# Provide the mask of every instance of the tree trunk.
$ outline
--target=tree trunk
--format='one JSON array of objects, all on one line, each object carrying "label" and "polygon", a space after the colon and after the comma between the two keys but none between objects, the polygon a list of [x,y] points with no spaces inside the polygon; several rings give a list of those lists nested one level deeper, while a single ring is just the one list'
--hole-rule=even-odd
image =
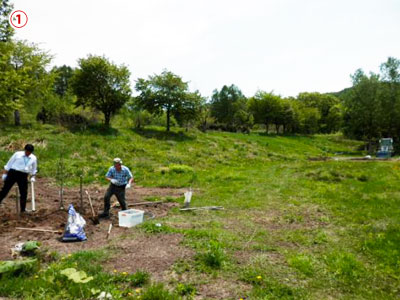
[{"label": "tree trunk", "polygon": [[170,130],[170,110],[168,107],[167,112],[167,132],[171,131]]},{"label": "tree trunk", "polygon": [[276,134],[279,134],[279,125],[275,124],[276,130]]},{"label": "tree trunk", "polygon": [[207,122],[206,119],[203,123],[202,128],[203,130],[201,131],[206,132],[207,128]]},{"label": "tree trunk", "polygon": [[105,112],[107,113],[104,113],[105,119],[105,126],[107,127],[111,126],[110,125],[111,114],[109,112]]},{"label": "tree trunk", "polygon": [[14,112],[14,116],[15,126],[20,126],[21,124],[20,114],[19,110],[15,110]]},{"label": "tree trunk", "polygon": [[268,129],[269,125],[268,127],[268,122],[266,122],[265,125],[266,134],[268,134]]}]

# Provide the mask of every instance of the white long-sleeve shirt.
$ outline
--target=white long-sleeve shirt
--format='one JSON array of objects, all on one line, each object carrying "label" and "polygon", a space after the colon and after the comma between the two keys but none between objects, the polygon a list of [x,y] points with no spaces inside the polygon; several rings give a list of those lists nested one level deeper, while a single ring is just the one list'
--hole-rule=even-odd
[{"label": "white long-sleeve shirt", "polygon": [[26,156],[24,151],[17,151],[19,152],[15,152],[8,162],[4,167],[5,170],[8,171],[11,169],[26,173],[29,173],[34,176],[37,172],[37,159],[35,155],[34,154],[30,154],[30,156]]}]

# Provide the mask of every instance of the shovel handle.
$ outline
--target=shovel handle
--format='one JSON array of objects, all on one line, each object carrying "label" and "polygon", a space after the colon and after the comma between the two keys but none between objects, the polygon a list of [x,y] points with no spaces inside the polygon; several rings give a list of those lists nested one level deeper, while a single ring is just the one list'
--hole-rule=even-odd
[{"label": "shovel handle", "polygon": [[91,209],[93,217],[96,217],[95,214],[92,203],[91,198],[88,192],[89,191],[85,191],[85,192],[88,197],[89,202]]},{"label": "shovel handle", "polygon": [[34,183],[35,182],[31,181],[31,199],[32,211],[35,211],[35,192]]}]

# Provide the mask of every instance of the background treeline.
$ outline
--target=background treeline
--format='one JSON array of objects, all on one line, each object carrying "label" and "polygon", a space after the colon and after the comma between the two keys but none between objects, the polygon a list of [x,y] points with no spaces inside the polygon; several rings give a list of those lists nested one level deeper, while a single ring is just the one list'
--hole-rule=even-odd
[{"label": "background treeline", "polygon": [[361,70],[357,70],[351,77],[353,83],[352,87],[337,93],[301,93],[296,97],[285,98],[272,92],[259,90],[252,97],[246,97],[236,85],[227,85],[215,90],[210,98],[203,97],[198,91],[190,91],[188,84],[179,76],[167,70],[160,73],[137,79],[133,87],[130,83],[130,72],[125,65],[117,65],[105,57],[92,55],[79,59],[77,68],[63,66],[50,68],[52,56],[34,44],[14,39],[13,31],[8,22],[8,16],[13,7],[8,0],[0,0],[0,122],[5,123],[13,123],[17,126],[24,122],[31,123],[35,120],[44,123],[57,123],[65,126],[83,129],[98,122],[109,126],[113,116],[120,114],[122,122],[138,128],[151,124],[162,125],[169,131],[171,126],[196,127],[204,131],[210,129],[216,130],[250,132],[250,130],[262,130],[268,133],[285,134],[303,134],[330,133],[341,131],[349,137],[364,140],[372,147],[380,137],[392,137],[398,142],[400,129],[400,60],[390,57],[381,65],[380,74],[366,74]]}]

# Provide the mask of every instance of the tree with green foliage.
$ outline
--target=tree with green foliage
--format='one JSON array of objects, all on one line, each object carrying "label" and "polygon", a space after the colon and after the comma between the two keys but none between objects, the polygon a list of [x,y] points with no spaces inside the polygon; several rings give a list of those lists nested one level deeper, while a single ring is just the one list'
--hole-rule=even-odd
[{"label": "tree with green foliage", "polygon": [[203,103],[201,104],[199,113],[197,114],[199,115],[198,120],[199,123],[198,126],[201,131],[206,132],[210,125],[216,122],[215,121],[215,120],[211,115],[210,103],[207,102],[206,99],[203,99]]},{"label": "tree with green foliage", "polygon": [[197,121],[200,116],[199,114],[201,110],[201,106],[204,104],[204,100],[199,91],[194,91],[196,92],[190,93],[190,92],[186,94],[187,101],[181,102],[180,106],[174,114],[176,120],[181,127],[186,127],[186,130],[188,130],[188,127],[192,125]]},{"label": "tree with green foliage", "polygon": [[211,100],[210,111],[211,109],[211,116],[214,117],[217,122],[221,124],[225,124],[227,128],[231,130],[234,129],[235,118],[235,114],[240,110],[246,110],[246,98],[238,87],[234,85],[228,86],[224,85],[220,91],[214,90]]},{"label": "tree with green foliage", "polygon": [[161,74],[151,76],[147,79],[139,78],[136,83],[135,88],[140,93],[137,97],[137,100],[140,107],[148,111],[157,115],[161,115],[165,111],[167,118],[167,122],[166,126],[168,133],[170,130],[171,117],[173,116],[182,123],[195,116],[200,98],[201,98],[198,93],[190,93],[188,90],[188,83],[183,81],[182,78],[169,71],[165,70]]},{"label": "tree with green foliage", "polygon": [[382,129],[382,136],[395,138],[397,140],[400,136],[399,129],[400,131],[400,60],[392,57],[389,57],[385,63],[381,64],[380,68],[381,72],[381,102],[382,108],[384,112],[385,117],[382,121],[381,127]]},{"label": "tree with green foliage", "polygon": [[276,128],[277,133],[279,133],[279,129],[281,126],[284,134],[289,131],[292,132],[296,128],[297,124],[296,115],[295,110],[293,106],[293,100],[286,99],[282,99],[280,102],[279,109],[277,116],[275,120]]},{"label": "tree with green foliage", "polygon": [[336,96],[329,94],[321,94],[317,92],[311,93],[300,93],[297,98],[300,102],[304,103],[305,107],[314,108],[318,109],[320,116],[318,123],[318,132],[323,133],[330,133],[338,131],[340,127],[341,123],[341,119],[340,106],[339,107],[340,100]]},{"label": "tree with green foliage", "polygon": [[20,115],[20,109],[24,108],[30,110],[44,97],[48,94],[51,87],[52,77],[47,73],[46,69],[52,58],[45,52],[39,49],[36,45],[21,41],[15,42],[0,42],[0,101],[2,108],[0,114],[4,119],[14,110],[14,121],[17,126],[21,124]]},{"label": "tree with green foliage", "polygon": [[55,74],[54,87],[54,92],[61,97],[67,96],[66,95],[70,88],[70,81],[74,74],[74,70],[71,66],[64,65],[60,67],[52,67],[54,68],[50,71]]},{"label": "tree with green foliage", "polygon": [[300,112],[300,132],[302,133],[309,134],[313,134],[318,133],[319,127],[319,123],[321,116],[319,111],[317,108],[304,106],[299,106],[301,107]]},{"label": "tree with green foliage", "polygon": [[9,0],[0,0],[0,41],[1,43],[6,42],[10,42],[12,37],[14,33],[14,31],[12,27],[9,22],[9,16],[13,9],[13,5],[9,3]]},{"label": "tree with green foliage", "polygon": [[131,97],[131,92],[129,80],[130,73],[127,67],[123,65],[119,66],[112,63],[105,57],[89,55],[88,58],[80,59],[79,66],[75,71],[71,84],[73,90],[77,98],[76,106],[87,106],[100,111],[104,114],[105,126],[110,126],[111,117],[116,114]]},{"label": "tree with green foliage", "polygon": [[381,136],[381,127],[384,117],[383,107],[381,102],[382,98],[382,91],[379,79],[379,75],[371,73],[369,77],[360,69],[352,75],[353,87],[350,94],[344,102],[344,131],[346,135],[350,137],[364,140],[368,142],[370,151],[373,142]]},{"label": "tree with green foliage", "polygon": [[276,124],[276,122],[279,118],[278,116],[281,110],[281,96],[275,95],[271,92],[270,93],[262,91],[258,91],[254,97],[250,98],[248,103],[249,111],[253,114],[255,123],[260,124],[264,124],[266,129],[266,133],[268,133],[270,124]]}]

